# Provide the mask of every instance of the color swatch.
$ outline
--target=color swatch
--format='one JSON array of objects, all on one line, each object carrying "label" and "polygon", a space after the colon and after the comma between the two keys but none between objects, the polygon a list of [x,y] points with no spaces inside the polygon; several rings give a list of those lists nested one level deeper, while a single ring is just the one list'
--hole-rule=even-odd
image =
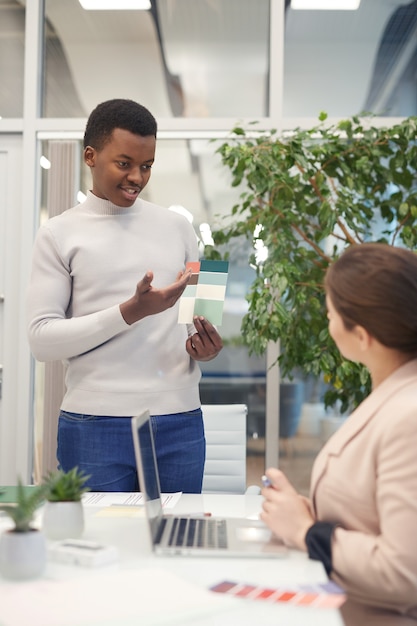
[{"label": "color swatch", "polygon": [[228,261],[222,261],[202,260],[198,262],[187,263],[186,269],[192,268],[192,276],[180,299],[179,308],[178,323],[192,323],[194,315],[199,315],[203,316],[213,324],[221,326],[222,320],[228,273]]},{"label": "color swatch", "polygon": [[346,601],[346,596],[343,590],[337,585],[331,581],[325,584],[309,585],[300,585],[289,588],[269,588],[242,583],[228,581],[224,581],[210,588],[214,592],[250,599],[267,601],[268,602],[287,603],[297,606],[307,606],[321,608],[337,609]]}]

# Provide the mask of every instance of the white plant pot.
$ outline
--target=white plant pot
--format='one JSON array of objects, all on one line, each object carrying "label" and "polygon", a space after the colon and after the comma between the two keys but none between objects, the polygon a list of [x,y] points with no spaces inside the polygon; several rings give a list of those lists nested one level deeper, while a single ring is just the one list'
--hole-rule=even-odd
[{"label": "white plant pot", "polygon": [[47,555],[45,538],[42,532],[36,529],[27,532],[5,531],[0,537],[0,573],[5,578],[13,580],[22,580],[35,578],[41,575],[45,567]]},{"label": "white plant pot", "polygon": [[42,527],[45,534],[48,539],[57,540],[71,538],[78,538],[82,536],[84,529],[84,513],[83,506],[81,501],[71,502],[51,502],[47,501],[44,505]]}]

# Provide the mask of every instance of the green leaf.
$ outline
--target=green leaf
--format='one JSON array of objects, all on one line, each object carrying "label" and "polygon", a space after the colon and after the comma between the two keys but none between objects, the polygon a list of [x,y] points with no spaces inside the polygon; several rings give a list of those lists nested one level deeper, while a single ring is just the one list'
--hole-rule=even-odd
[{"label": "green leaf", "polygon": [[46,488],[46,498],[50,501],[80,501],[83,494],[91,489],[84,485],[90,477],[76,467],[66,472],[61,470],[51,471],[44,477],[43,483]]},{"label": "green leaf", "polygon": [[17,497],[16,503],[0,505],[0,510],[10,517],[14,523],[14,530],[17,532],[29,532],[32,528],[32,523],[35,512],[39,506],[43,503],[46,498],[47,489],[44,485],[27,488],[23,486],[20,478],[18,478]]}]

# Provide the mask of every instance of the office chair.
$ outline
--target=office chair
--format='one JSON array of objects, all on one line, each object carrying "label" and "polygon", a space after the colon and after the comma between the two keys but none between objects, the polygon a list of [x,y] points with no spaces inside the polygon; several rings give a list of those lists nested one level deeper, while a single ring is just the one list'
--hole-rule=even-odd
[{"label": "office chair", "polygon": [[202,493],[227,493],[244,494],[246,489],[246,436],[247,406],[243,404],[231,404],[229,405],[203,405],[202,409],[206,440],[206,460],[203,479]]}]

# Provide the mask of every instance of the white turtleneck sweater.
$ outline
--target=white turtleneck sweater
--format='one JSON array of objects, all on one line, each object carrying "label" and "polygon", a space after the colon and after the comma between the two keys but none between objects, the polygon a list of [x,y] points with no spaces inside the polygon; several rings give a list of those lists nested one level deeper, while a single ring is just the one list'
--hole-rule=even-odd
[{"label": "white turtleneck sweater", "polygon": [[186,262],[198,260],[197,240],[193,228],[185,218],[169,210],[140,199],[130,208],[119,207],[90,193],[85,202],[47,221],[38,231],[34,246],[31,278],[28,293],[28,332],[30,348],[38,361],[63,360],[66,366],[66,392],[62,405],[62,410],[93,415],[130,416],[148,408],[153,415],[188,411],[200,406],[198,385],[201,375],[199,365],[186,353],[185,344],[187,338],[195,329],[177,323],[178,305],[156,315],[149,316],[129,326],[121,315],[119,305],[133,296],[137,284],[149,269],[154,273],[153,285],[160,289],[174,282],[179,271],[184,270]]}]

